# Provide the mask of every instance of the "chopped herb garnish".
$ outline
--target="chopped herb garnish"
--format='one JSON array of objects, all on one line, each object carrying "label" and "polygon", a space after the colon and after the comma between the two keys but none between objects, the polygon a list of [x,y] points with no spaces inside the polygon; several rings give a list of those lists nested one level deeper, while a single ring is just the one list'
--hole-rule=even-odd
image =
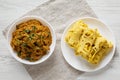
[{"label": "chopped herb garnish", "polygon": [[36,26],[32,26],[32,30],[35,31],[37,29]]},{"label": "chopped herb garnish", "polygon": [[18,54],[16,55],[21,56],[21,52],[20,51],[16,53]]},{"label": "chopped herb garnish", "polygon": [[26,29],[28,30],[24,30],[26,33],[30,33],[30,30]]},{"label": "chopped herb garnish", "polygon": [[29,40],[32,40],[31,36],[30,38],[29,36]]},{"label": "chopped herb garnish", "polygon": [[39,38],[42,39],[45,37],[41,35],[40,36],[39,34]]},{"label": "chopped herb garnish", "polygon": [[36,35],[33,33],[29,35],[31,36],[29,37],[34,37]]},{"label": "chopped herb garnish", "polygon": [[38,35],[39,38],[41,38],[41,35]]},{"label": "chopped herb garnish", "polygon": [[31,60],[31,58],[29,57],[24,58],[27,60]]},{"label": "chopped herb garnish", "polygon": [[32,40],[32,38],[36,35],[33,33],[29,35],[29,39]]},{"label": "chopped herb garnish", "polygon": [[27,54],[32,54],[32,52],[27,52]]},{"label": "chopped herb garnish", "polygon": [[36,46],[38,46],[40,45],[36,42],[34,42],[35,47]]},{"label": "chopped herb garnish", "polygon": [[23,43],[22,46],[27,47],[27,43]]},{"label": "chopped herb garnish", "polygon": [[48,36],[49,38],[51,33],[49,32],[48,32]]},{"label": "chopped herb garnish", "polygon": [[41,39],[45,38],[43,37],[45,36],[41,36]]},{"label": "chopped herb garnish", "polygon": [[36,35],[35,34],[31,34],[32,37]]}]

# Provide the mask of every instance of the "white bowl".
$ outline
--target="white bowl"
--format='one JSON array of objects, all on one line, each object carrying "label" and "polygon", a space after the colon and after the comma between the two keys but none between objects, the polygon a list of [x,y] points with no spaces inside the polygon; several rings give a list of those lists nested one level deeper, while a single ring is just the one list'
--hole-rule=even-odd
[{"label": "white bowl", "polygon": [[[41,63],[48,59],[52,54],[54,50],[56,42],[56,37],[55,32],[51,25],[46,21],[42,18],[37,16],[26,16],[24,17],[23,17],[19,19],[14,22],[13,23],[8,31],[7,35],[8,47],[10,51],[10,52],[15,59],[20,62],[26,64],[32,65]],[[40,59],[34,62],[30,62],[30,61],[19,58],[16,53],[12,48],[10,44],[12,37],[13,30],[14,32],[16,29],[16,25],[28,20],[30,20],[31,19],[36,19],[40,21],[43,25],[48,26],[49,30],[50,29],[52,36],[52,43],[50,47],[50,52],[49,50],[48,54],[45,55]]]}]

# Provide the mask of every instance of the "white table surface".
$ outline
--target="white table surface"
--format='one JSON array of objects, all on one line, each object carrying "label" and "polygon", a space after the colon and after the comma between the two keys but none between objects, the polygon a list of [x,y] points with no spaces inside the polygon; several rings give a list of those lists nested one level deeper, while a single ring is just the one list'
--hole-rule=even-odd
[{"label": "white table surface", "polygon": [[[39,5],[44,2],[49,1],[47,0],[0,0],[0,56],[6,56],[10,55],[8,50],[6,44],[5,40],[2,34],[2,32],[6,26],[10,24],[13,21],[22,15]],[[100,20],[101,20],[109,26],[113,31],[115,35],[116,39],[117,47],[117,51],[119,51],[120,47],[120,35],[118,30],[120,30],[120,0],[87,0],[88,3],[96,14]],[[107,78],[103,80],[110,80],[114,79],[119,80],[120,72],[120,64],[117,63],[120,63],[119,60],[120,57],[119,56],[120,53],[119,52],[115,52],[117,53],[117,57],[114,60],[114,64],[112,64],[117,66],[111,66],[115,68],[108,70],[107,70],[103,73],[106,75],[100,75],[105,77],[106,76],[110,77],[111,78]],[[3,74],[4,70],[1,70],[0,68],[0,75],[8,76]],[[83,74],[83,76],[89,75],[89,73],[85,74]],[[99,75],[97,75],[98,79],[96,80],[100,80]],[[12,67],[12,66],[5,68],[8,69]],[[0,64],[2,65],[3,64],[0,60]],[[82,80],[89,80],[83,78]],[[0,80],[3,80],[1,79],[2,77],[0,76]],[[95,77],[90,76],[91,77],[91,79]],[[109,76],[112,75],[112,77]],[[3,66],[2,68],[4,69]],[[95,80],[97,79],[92,79]],[[92,75],[91,73],[90,75]],[[88,77],[90,77],[88,76],[86,76]],[[82,79],[78,79],[80,80]],[[111,73],[112,72],[114,73]]]}]

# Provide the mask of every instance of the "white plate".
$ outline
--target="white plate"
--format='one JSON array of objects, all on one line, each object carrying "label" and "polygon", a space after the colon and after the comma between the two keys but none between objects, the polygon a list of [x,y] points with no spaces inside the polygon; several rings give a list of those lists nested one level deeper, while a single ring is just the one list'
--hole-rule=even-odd
[{"label": "white plate", "polygon": [[[105,38],[113,43],[113,47],[110,53],[102,60],[100,64],[96,66],[92,64],[89,63],[79,56],[77,56],[74,54],[74,50],[67,45],[64,39],[65,37],[66,32],[67,32],[70,27],[70,26],[72,23],[66,28],[62,36],[61,43],[61,47],[63,55],[65,59],[68,63],[69,64],[74,68],[81,71],[90,72],[96,71],[104,67],[109,63],[113,56],[115,51],[115,39],[113,34],[111,30],[103,23],[97,19],[93,18],[89,18],[91,17],[87,18],[82,18],[78,20],[83,20],[84,22],[88,24],[89,27],[95,29],[93,28],[97,28],[101,35],[105,37]],[[77,21],[76,19],[75,22]]]}]

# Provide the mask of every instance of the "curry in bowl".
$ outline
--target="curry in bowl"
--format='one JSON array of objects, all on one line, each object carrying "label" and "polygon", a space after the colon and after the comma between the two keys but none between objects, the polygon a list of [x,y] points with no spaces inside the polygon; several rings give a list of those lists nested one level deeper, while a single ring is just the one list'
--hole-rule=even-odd
[{"label": "curry in bowl", "polygon": [[36,61],[43,57],[43,56],[47,54],[50,49],[50,45],[52,44],[52,38],[50,30],[48,27],[49,26],[44,26],[41,22],[35,19],[32,19],[21,23],[17,25],[16,24],[16,29],[12,34],[12,39],[10,44],[15,52],[17,53],[17,56],[21,58],[29,61],[32,62]]}]

